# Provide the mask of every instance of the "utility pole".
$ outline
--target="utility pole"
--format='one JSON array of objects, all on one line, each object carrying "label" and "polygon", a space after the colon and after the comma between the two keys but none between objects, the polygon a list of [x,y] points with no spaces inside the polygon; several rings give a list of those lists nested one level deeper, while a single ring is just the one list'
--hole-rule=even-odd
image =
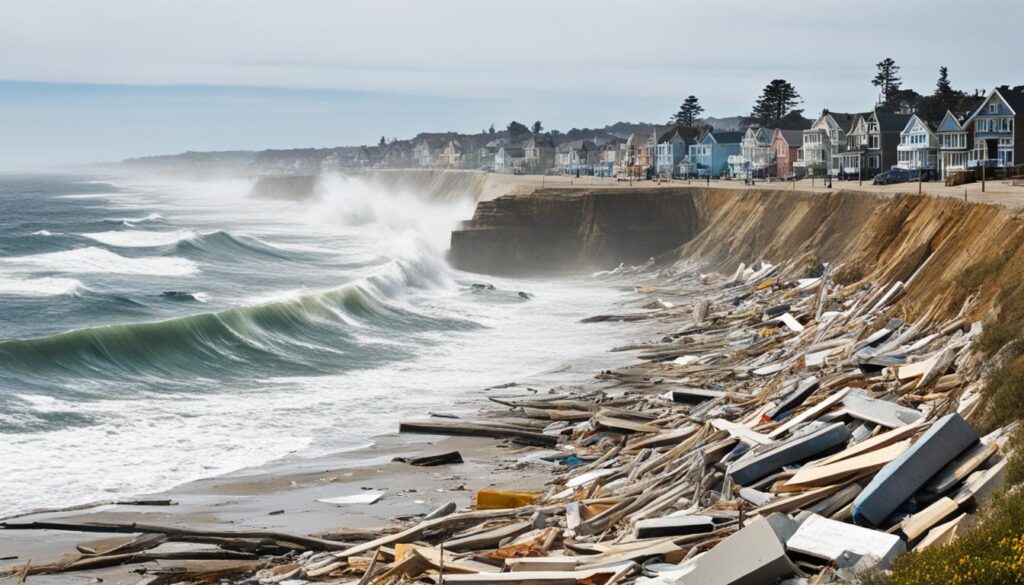
[{"label": "utility pole", "polygon": [[984,164],[988,161],[982,161],[982,192],[984,193],[986,190],[986,164]]}]

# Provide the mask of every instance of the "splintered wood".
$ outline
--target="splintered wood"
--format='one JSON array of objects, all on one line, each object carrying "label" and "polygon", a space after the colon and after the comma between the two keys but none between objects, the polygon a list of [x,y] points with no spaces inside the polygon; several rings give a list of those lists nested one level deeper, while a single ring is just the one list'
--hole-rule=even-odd
[{"label": "splintered wood", "polygon": [[[236,562],[238,571],[217,578],[269,584],[310,582],[374,584],[419,583],[611,584],[615,583],[686,584],[766,583],[800,574],[817,583],[832,582],[837,559],[863,554],[851,569],[885,568],[900,551],[950,542],[978,502],[1001,484],[1005,466],[1002,449],[1010,427],[979,438],[968,423],[978,416],[979,369],[969,347],[981,328],[958,315],[944,322],[931,315],[911,324],[900,319],[896,304],[907,285],[900,282],[838,286],[831,281],[831,266],[821,276],[805,279],[796,265],[741,267],[729,278],[677,269],[658,272],[618,270],[600,277],[644,279],[641,294],[658,295],[641,310],[589,320],[647,322],[659,330],[659,339],[619,349],[638,352],[641,361],[629,367],[602,372],[590,386],[527,394],[509,386],[489,396],[493,404],[474,420],[402,421],[401,432],[484,437],[528,447],[518,463],[551,473],[544,492],[481,490],[471,510],[457,510],[454,503],[384,533],[345,536],[345,542],[275,533],[202,532],[155,526],[4,524],[4,529],[46,529],[144,533],[107,551],[88,550],[72,561],[18,567],[28,575],[162,559],[213,558]],[[202,543],[205,547],[183,552],[164,551],[168,541]],[[209,576],[186,571],[160,582],[200,582]],[[458,464],[460,455],[429,458],[431,465]]]}]

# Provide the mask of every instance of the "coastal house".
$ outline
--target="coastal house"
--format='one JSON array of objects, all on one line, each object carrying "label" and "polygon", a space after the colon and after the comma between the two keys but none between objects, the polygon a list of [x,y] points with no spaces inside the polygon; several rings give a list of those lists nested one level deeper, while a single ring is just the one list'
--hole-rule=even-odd
[{"label": "coastal house", "polygon": [[621,140],[615,137],[604,144],[598,145],[598,163],[594,170],[595,176],[610,177],[617,175],[622,164],[623,149]]},{"label": "coastal house", "polygon": [[801,176],[822,176],[833,173],[833,165],[834,159],[846,147],[846,136],[850,131],[858,114],[831,112],[826,109],[815,121],[810,128],[802,133],[801,147],[798,151],[797,159],[794,163],[794,171]]},{"label": "coastal house", "polygon": [[964,125],[971,125],[974,133],[974,143],[969,156],[968,167],[982,166],[999,168],[1008,168],[1018,164],[1018,154],[1024,151],[1024,134],[1016,134],[1016,128],[1024,114],[1024,86],[1010,87],[1005,85],[993,89]]},{"label": "coastal house", "polygon": [[362,146],[356,150],[352,160],[352,165],[356,168],[372,168],[378,166],[382,158],[382,148],[375,146]]},{"label": "coastal house", "polygon": [[494,166],[495,156],[501,147],[511,144],[511,140],[506,137],[501,137],[486,142],[481,146],[477,150],[475,167],[480,169],[493,170]]},{"label": "coastal house", "polygon": [[941,178],[946,179],[950,174],[966,170],[974,138],[973,126],[966,123],[972,112],[965,112],[955,113],[948,110],[936,130],[938,138],[939,167]]},{"label": "coastal house", "polygon": [[593,175],[600,161],[600,149],[595,141],[587,139],[580,139],[564,143],[556,148],[556,166],[561,173],[572,175]]},{"label": "coastal house", "polygon": [[552,169],[555,163],[555,147],[550,137],[545,135],[532,137],[523,144],[523,167],[527,173],[544,173]]},{"label": "coastal house", "polygon": [[900,134],[901,139],[897,149],[897,160],[896,167],[903,169],[916,170],[938,170],[938,137],[934,129],[938,126],[923,120],[920,116],[913,114]]},{"label": "coastal house", "polygon": [[740,144],[741,148],[740,154],[730,156],[728,160],[730,175],[737,178],[753,178],[766,176],[770,168],[772,157],[772,144],[774,137],[773,131],[761,126],[750,126],[744,134]]},{"label": "coastal house", "polygon": [[423,167],[434,167],[436,163],[438,155],[445,147],[451,139],[450,137],[433,135],[435,136],[424,136],[415,142],[413,150],[413,161],[416,166]]},{"label": "coastal house", "polygon": [[881,172],[889,170],[896,165],[898,157],[897,151],[901,138],[901,133],[909,121],[911,115],[879,112],[878,110],[860,114],[855,114],[844,141],[834,152],[830,171],[833,176],[841,176],[849,178],[869,178]]},{"label": "coastal house", "polygon": [[499,173],[521,173],[525,165],[525,155],[523,147],[507,145],[499,148],[494,157],[494,172]]},{"label": "coastal house", "polygon": [[689,162],[687,174],[703,178],[708,177],[717,179],[729,172],[728,157],[741,154],[741,142],[744,136],[744,132],[720,132],[708,131],[693,145],[689,146]]},{"label": "coastal house", "polygon": [[657,141],[656,168],[657,174],[672,176],[676,174],[680,163],[686,156],[688,151],[688,142],[679,128],[672,128],[660,136]]},{"label": "coastal house", "polygon": [[802,144],[803,132],[799,130],[786,130],[776,129],[774,133],[771,149],[772,149],[775,168],[774,169],[774,176],[778,177],[787,178],[794,175],[794,169],[793,164],[797,158],[799,150]]},{"label": "coastal house", "polygon": [[647,133],[632,133],[624,144],[624,165],[632,173],[638,175],[646,175],[649,170],[653,168],[656,157],[657,138],[655,132]]},{"label": "coastal house", "polygon": [[464,151],[462,146],[458,140],[454,139],[450,139],[437,155],[436,160],[436,166],[440,168],[446,168],[450,169],[461,168],[463,164]]},{"label": "coastal house", "polygon": [[388,144],[383,150],[381,162],[381,166],[388,168],[406,168],[411,165],[412,157],[412,147],[407,141],[398,141]]}]

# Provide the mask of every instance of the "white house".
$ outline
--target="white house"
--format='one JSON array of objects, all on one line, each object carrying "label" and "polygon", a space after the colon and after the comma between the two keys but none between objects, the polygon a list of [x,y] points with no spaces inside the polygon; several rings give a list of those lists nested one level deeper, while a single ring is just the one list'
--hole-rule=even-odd
[{"label": "white house", "polygon": [[915,170],[930,169],[937,170],[938,166],[937,150],[938,146],[938,138],[929,123],[915,114],[911,116],[906,125],[900,134],[900,142],[897,148],[897,167],[902,169]]},{"label": "white house", "polygon": [[772,144],[774,137],[774,131],[760,126],[751,126],[746,131],[740,143],[741,151],[740,155],[733,155],[728,158],[730,173],[733,177],[749,178],[765,176],[772,161]]}]

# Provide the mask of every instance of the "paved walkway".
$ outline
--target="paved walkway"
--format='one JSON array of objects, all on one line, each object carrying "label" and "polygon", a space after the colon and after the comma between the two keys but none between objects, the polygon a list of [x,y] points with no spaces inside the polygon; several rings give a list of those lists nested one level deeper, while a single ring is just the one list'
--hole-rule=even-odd
[{"label": "paved walkway", "polygon": [[[813,180],[807,179],[794,182],[781,182],[767,183],[759,181],[752,186],[745,186],[742,180],[712,180],[709,185],[705,180],[637,181],[621,181],[613,178],[525,175],[509,176],[511,184],[527,187],[556,187],[629,188],[675,187],[680,185],[709,186],[713,188],[742,189],[755,188],[791,189],[808,192],[829,192],[820,179]],[[1024,206],[1024,186],[1013,186],[1010,180],[986,181],[984,193],[980,182],[956,187],[946,187],[943,182],[910,183],[876,186],[867,181],[860,184],[856,181],[834,181],[831,190],[857,190],[866,192],[887,194],[916,193],[920,192],[924,194],[960,198],[969,201],[1014,206]]]}]

